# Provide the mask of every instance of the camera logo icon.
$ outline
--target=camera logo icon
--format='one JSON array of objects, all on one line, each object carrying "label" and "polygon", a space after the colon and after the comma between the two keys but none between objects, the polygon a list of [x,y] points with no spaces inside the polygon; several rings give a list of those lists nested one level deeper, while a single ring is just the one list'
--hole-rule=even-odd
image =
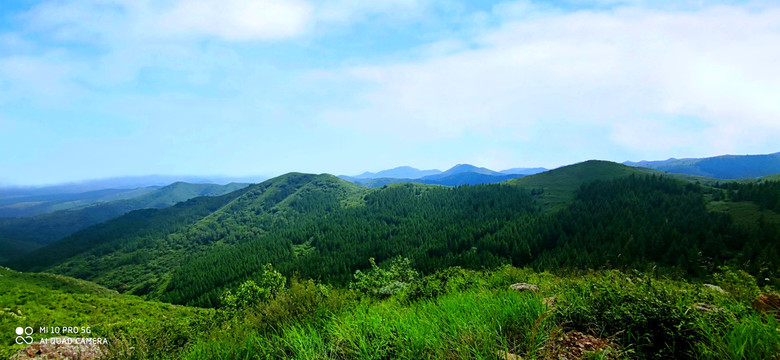
[{"label": "camera logo icon", "polygon": [[17,327],[15,331],[18,336],[16,338],[16,344],[31,344],[33,341],[32,335],[34,331],[32,327],[27,327],[23,328],[21,327]]}]

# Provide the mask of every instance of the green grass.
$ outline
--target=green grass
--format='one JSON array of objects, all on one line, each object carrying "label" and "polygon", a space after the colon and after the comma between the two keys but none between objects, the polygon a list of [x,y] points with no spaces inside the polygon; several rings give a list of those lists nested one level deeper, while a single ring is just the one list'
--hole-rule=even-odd
[{"label": "green grass", "polygon": [[[257,326],[256,319],[280,311],[277,303],[262,304],[248,311],[243,320],[239,317],[222,325],[221,329],[188,346],[182,356],[188,359],[212,358],[281,359],[495,359],[497,353],[509,353],[532,359],[554,356],[555,340],[564,332],[576,330],[612,341],[613,346],[587,353],[585,359],[639,358],[714,359],[772,359],[780,354],[780,338],[774,318],[756,314],[744,299],[710,289],[700,284],[643,274],[612,271],[560,276],[507,266],[493,271],[448,270],[445,276],[430,275],[425,286],[439,287],[434,296],[425,296],[413,301],[413,289],[384,300],[365,297],[359,301],[348,301],[314,315],[290,316],[271,325]],[[712,280],[737,294],[744,292],[745,282],[730,282],[732,270]],[[507,285],[519,281],[531,282],[540,285],[540,293],[517,293],[507,289]],[[716,310],[708,313],[695,310],[694,306],[700,303],[710,304]],[[544,298],[555,298],[553,306],[544,303]],[[296,307],[294,300],[283,308]],[[448,284],[433,280],[448,279]]]},{"label": "green grass", "polygon": [[[4,311],[0,317],[0,358],[7,358],[23,346],[15,344],[15,327],[32,327],[35,332],[33,337],[37,342],[40,338],[54,336],[39,333],[39,327],[90,327],[92,331],[91,337],[112,337],[111,343],[115,346],[120,346],[124,339],[147,339],[149,331],[161,331],[177,324],[181,327],[209,315],[212,311],[185,307],[156,302],[146,301],[136,297],[121,295],[90,282],[49,274],[21,273],[0,267],[0,311]],[[133,340],[139,354],[145,351],[140,341]],[[173,337],[165,336],[160,341],[168,341]]]},{"label": "green grass", "polygon": [[726,320],[726,330],[719,331],[710,324],[700,324],[703,331],[703,341],[698,344],[699,357],[705,359],[721,359],[726,360],[751,359],[777,359],[780,355],[780,339],[777,335],[778,323],[774,317],[768,317],[755,314],[750,314],[741,319],[731,318]]},{"label": "green grass", "polygon": [[507,351],[515,353],[534,354],[540,350],[552,325],[549,319],[548,309],[537,295],[504,291],[472,291],[446,295],[438,299],[406,304],[396,301],[375,302],[365,301],[328,319],[323,323],[299,321],[285,325],[278,332],[264,333],[242,329],[221,334],[194,345],[183,357],[192,359],[237,357],[248,358],[269,356],[276,358],[311,359],[337,358],[344,359],[393,359],[494,358],[497,351]]},{"label": "green grass", "polygon": [[517,185],[530,189],[543,189],[544,191],[537,199],[546,211],[554,211],[562,208],[573,199],[576,190],[584,183],[600,180],[606,180],[633,175],[645,174],[644,170],[606,161],[592,160],[567,166],[537,174],[510,180],[505,183]]},{"label": "green grass", "polygon": [[[0,268],[1,307],[13,309],[14,315],[0,315],[1,340],[0,356],[7,357],[21,348],[13,343],[13,329],[18,326],[92,326],[94,336],[109,338],[108,358],[233,359],[495,359],[498,353],[511,353],[530,359],[554,357],[560,334],[575,330],[611,341],[612,346],[585,354],[588,359],[636,358],[641,359],[776,359],[780,353],[780,335],[775,318],[757,313],[748,304],[758,291],[753,278],[743,272],[726,269],[709,280],[727,290],[725,294],[696,283],[634,272],[604,271],[557,275],[506,266],[494,270],[478,271],[454,268],[416,280],[413,285],[391,297],[380,299],[352,290],[325,287],[313,281],[291,280],[288,287],[276,297],[238,312],[209,311],[148,301],[116,293],[88,282],[55,275],[20,273]],[[517,293],[507,287],[516,281],[538,284],[540,293]],[[707,303],[714,311],[704,312],[694,309],[697,304]]]},{"label": "green grass", "polygon": [[733,201],[712,201],[707,204],[708,211],[715,212],[721,212],[730,214],[736,224],[739,225],[752,228],[758,226],[760,219],[780,226],[780,215],[770,210],[762,210],[756,203],[749,201],[731,202]]}]

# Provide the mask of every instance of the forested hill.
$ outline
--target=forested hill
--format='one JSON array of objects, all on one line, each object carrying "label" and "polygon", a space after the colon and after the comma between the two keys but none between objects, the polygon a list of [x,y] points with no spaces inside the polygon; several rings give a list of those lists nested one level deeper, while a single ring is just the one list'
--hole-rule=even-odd
[{"label": "forested hill", "polygon": [[[400,254],[409,258],[425,273],[455,265],[473,268],[490,267],[505,263],[554,270],[565,268],[656,268],[696,277],[726,263],[745,268],[760,278],[777,279],[779,226],[771,221],[762,221],[750,226],[736,225],[727,211],[713,211],[712,203],[727,209],[769,195],[778,188],[763,186],[744,192],[743,185],[734,184],[732,188],[714,188],[657,175],[652,171],[601,161],[590,161],[499,184],[452,187],[412,184],[394,184],[370,190],[329,175],[287,174],[218,198],[197,198],[168,209],[137,211],[85,230],[10,265],[18,269],[48,271],[91,280],[113,289],[177,303],[214,307],[223,289],[258,275],[264,264],[271,263],[283,273],[338,283],[348,282],[355,270],[368,267],[371,256],[380,262]],[[770,218],[777,214],[770,208],[760,210]]]},{"label": "forested hill", "polygon": [[0,218],[0,247],[5,249],[0,255],[0,261],[10,260],[41,247],[52,243],[78,231],[114,218],[134,210],[153,208],[164,208],[195,197],[204,196],[217,196],[232,192],[247,186],[249,184],[233,183],[222,185],[177,182],[133,198],[106,202],[74,209],[62,210],[26,218]]},{"label": "forested hill", "polygon": [[528,176],[507,181],[508,183],[529,189],[533,189],[541,206],[546,209],[557,210],[571,201],[576,191],[582,184],[598,180],[605,180],[633,175],[640,175],[645,174],[644,169],[635,168],[606,161],[591,160]]}]

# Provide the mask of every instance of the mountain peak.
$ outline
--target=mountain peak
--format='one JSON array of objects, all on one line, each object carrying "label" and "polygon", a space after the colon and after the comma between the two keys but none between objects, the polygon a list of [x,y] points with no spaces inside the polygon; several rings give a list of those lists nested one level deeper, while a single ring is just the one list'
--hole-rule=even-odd
[{"label": "mountain peak", "polygon": [[362,179],[394,178],[418,179],[427,176],[439,174],[441,171],[436,169],[426,170],[422,170],[409,166],[399,166],[394,168],[380,171],[376,173],[366,172],[356,176],[353,178]]},{"label": "mountain peak", "polygon": [[463,173],[474,173],[483,175],[487,175],[500,176],[505,174],[499,173],[486,168],[477,167],[469,164],[458,164],[443,172],[433,175],[426,176],[420,179],[427,180],[435,180],[444,178],[453,175]]}]

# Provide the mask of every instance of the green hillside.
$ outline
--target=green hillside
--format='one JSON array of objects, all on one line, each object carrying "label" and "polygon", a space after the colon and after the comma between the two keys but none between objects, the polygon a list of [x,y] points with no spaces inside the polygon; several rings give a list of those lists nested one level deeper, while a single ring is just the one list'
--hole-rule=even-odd
[{"label": "green hillside", "polygon": [[508,183],[535,190],[533,191],[543,209],[554,212],[564,207],[574,196],[576,190],[583,184],[599,180],[607,180],[635,175],[654,175],[707,185],[715,184],[719,180],[700,176],[682,174],[668,173],[648,168],[632,167],[607,161],[592,160],[559,168],[520,178],[509,180]]},{"label": "green hillside", "polygon": [[201,196],[215,196],[225,194],[242,188],[248,185],[233,183],[225,185],[203,184],[193,184],[178,182],[131,199],[113,201],[81,208],[59,211],[27,218],[8,218],[0,219],[0,245],[8,249],[0,257],[0,261],[7,261],[63,238],[75,232],[100,223],[137,209],[158,208],[168,207],[185,200]]},{"label": "green hillside", "polygon": [[584,162],[567,166],[533,175],[506,181],[508,183],[536,190],[539,203],[546,209],[554,211],[560,209],[573,198],[575,192],[582,184],[598,180],[606,180],[634,175],[642,174],[643,170],[607,161],[591,160]]},{"label": "green hillside", "polygon": [[[336,201],[336,206],[350,206],[361,199],[355,195],[366,189],[328,175],[289,174],[218,197],[204,197],[196,198],[169,208],[134,211],[126,215],[75,234],[61,241],[38,250],[10,265],[16,268],[36,271],[47,269],[60,273],[96,281],[112,288],[143,294],[160,290],[172,271],[183,262],[190,261],[185,257],[212,251],[251,239],[264,230],[259,227],[274,223],[281,228],[287,225],[288,213],[310,211],[295,200],[302,197],[314,199],[311,205],[320,206],[324,204],[318,196],[323,194]],[[250,220],[264,223],[250,229],[241,225]]]},{"label": "green hillside", "polygon": [[[670,273],[692,277],[704,276],[715,267],[728,264],[743,267],[762,279],[776,279],[778,228],[771,223],[745,228],[722,211],[705,206],[719,190],[609,162],[591,161],[500,184],[453,187],[412,184],[396,184],[369,190],[333,176],[290,173],[218,198],[197,198],[167,209],[137,211],[85,230],[10,264],[17,269],[53,272],[90,280],[114,289],[170,302],[210,307],[218,305],[220,292],[245,280],[255,278],[266,263],[272,263],[285,274],[318,279],[334,284],[345,284],[354,270],[368,267],[368,257],[382,261],[398,255],[409,257],[426,274],[454,265],[477,269],[507,264],[547,269],[619,268],[624,269],[658,267]],[[745,197],[753,193],[739,190]]]},{"label": "green hillside", "polygon": [[737,202],[731,201],[712,201],[707,204],[708,211],[727,213],[733,218],[735,224],[749,228],[755,227],[759,226],[761,222],[768,222],[776,226],[780,227],[780,214],[768,209],[763,209],[756,203],[748,201],[741,201]]},{"label": "green hillside", "polygon": [[142,187],[134,189],[107,189],[75,193],[54,193],[36,194],[34,189],[27,193],[22,189],[17,190],[9,189],[0,189],[0,218],[28,217],[64,210],[82,207],[113,201],[134,198],[155,191],[158,187]]},{"label": "green hillside", "polygon": [[[67,334],[72,340],[85,337],[105,339],[104,359],[417,359],[462,358],[601,359],[771,359],[780,352],[780,333],[776,331],[777,320],[753,310],[748,304],[760,291],[752,277],[739,271],[723,268],[707,279],[718,286],[669,279],[662,276],[633,272],[601,271],[561,276],[508,266],[480,271],[450,268],[424,276],[401,258],[363,272],[356,272],[348,287],[330,287],[313,280],[286,279],[268,267],[256,282],[246,282],[223,294],[232,301],[215,311],[166,304],[119,294],[88,282],[50,274],[21,273],[0,268],[0,329],[0,357],[7,358],[20,351],[25,354],[24,345],[16,345],[14,329],[18,326],[36,328],[31,336],[34,342],[57,335],[40,333],[40,328],[89,327],[89,334]],[[538,291],[517,292],[509,289],[509,285],[522,282],[538,285]],[[74,351],[63,346],[60,355]]]},{"label": "green hillside", "polygon": [[759,178],[759,180],[764,181],[780,181],[780,174],[776,174],[774,175],[770,175]]},{"label": "green hillside", "polygon": [[392,184],[403,183],[416,183],[432,185],[454,186],[486,184],[496,183],[524,176],[516,174],[502,174],[498,173],[492,174],[485,174],[473,172],[462,172],[440,177],[427,177],[415,179],[405,178],[370,178],[366,179],[346,178],[344,179],[366,187],[374,188]]},{"label": "green hillside", "polygon": [[[406,183],[368,189],[330,175],[291,173],[220,196],[197,197],[167,208],[137,210],[78,232],[9,264],[14,268],[60,274],[29,274],[0,269],[0,281],[4,328],[14,329],[22,319],[42,326],[73,321],[111,339],[110,358],[230,358],[367,359],[490,358],[517,355],[525,358],[760,359],[776,357],[780,350],[777,321],[749,307],[759,292],[773,292],[779,286],[780,182],[725,182],[709,185],[608,162],[592,161],[498,184],[450,187]],[[539,292],[516,293],[507,288],[518,281],[539,285]],[[18,348],[6,334],[0,355],[9,355]],[[217,308],[210,311],[160,302]]]},{"label": "green hillside", "polygon": [[[39,271],[62,263],[77,255],[91,257],[97,266],[106,270],[115,269],[126,270],[122,261],[105,255],[116,252],[127,252],[129,246],[136,249],[143,248],[141,252],[136,254],[136,260],[144,260],[152,256],[146,252],[159,250],[156,244],[164,240],[168,234],[185,229],[232,201],[250,188],[245,188],[219,197],[200,197],[188,200],[168,208],[136,210],[125,215],[74,234],[62,240],[32,252],[19,260],[10,262],[10,266],[27,271]],[[70,272],[78,276],[79,262],[77,257],[70,262]],[[136,276],[131,272],[126,276]],[[81,274],[82,278],[87,274]]]},{"label": "green hillside", "polygon": [[164,208],[195,197],[204,196],[220,196],[243,188],[249,185],[244,183],[230,183],[225,185],[209,184],[197,184],[182,182],[176,182],[153,192],[134,198],[130,200],[135,208]]},{"label": "green hillside", "polygon": [[731,181],[718,184],[712,191],[712,197],[707,207],[712,211],[728,213],[738,225],[748,229],[771,227],[780,227],[780,181],[772,181],[772,177],[766,177],[752,181]]},{"label": "green hillside", "polygon": [[[144,336],[148,337],[159,329],[164,329],[180,331],[199,319],[210,314],[209,311],[143,300],[139,298],[121,294],[89,282],[51,274],[21,273],[0,267],[0,330],[0,358],[6,358],[24,346],[15,344],[14,328],[19,327],[31,327],[35,330],[32,336],[35,341],[45,338],[57,336],[57,334],[43,334],[38,330],[42,327],[90,327],[91,333],[88,337],[109,338],[118,349],[123,346],[122,339],[128,341]],[[175,341],[175,338],[158,340],[162,342]],[[186,337],[188,333],[181,333],[176,337]]]}]

